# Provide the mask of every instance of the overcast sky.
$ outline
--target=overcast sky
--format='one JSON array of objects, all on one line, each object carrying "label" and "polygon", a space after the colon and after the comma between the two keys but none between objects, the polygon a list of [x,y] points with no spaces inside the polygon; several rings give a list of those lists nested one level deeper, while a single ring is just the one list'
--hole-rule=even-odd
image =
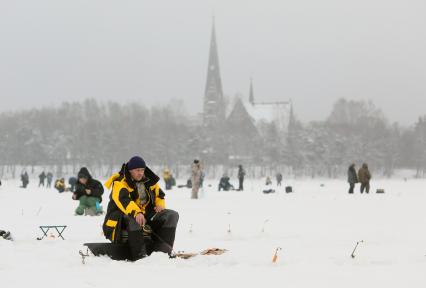
[{"label": "overcast sky", "polygon": [[426,114],[426,0],[309,0],[277,1],[221,0],[215,1],[193,0],[146,1],[106,0],[0,0],[0,111],[49,105],[92,97],[97,99],[123,101],[136,100],[151,105],[167,103],[172,98],[184,99],[190,112],[201,112],[207,65],[209,44],[213,12],[215,17],[224,94],[231,96],[240,93],[248,95],[250,77],[253,77],[256,100],[265,101],[292,99],[298,116],[303,121],[324,119],[330,111],[333,102],[340,97],[371,100],[382,109],[389,119],[406,124],[412,123],[422,114]]}]

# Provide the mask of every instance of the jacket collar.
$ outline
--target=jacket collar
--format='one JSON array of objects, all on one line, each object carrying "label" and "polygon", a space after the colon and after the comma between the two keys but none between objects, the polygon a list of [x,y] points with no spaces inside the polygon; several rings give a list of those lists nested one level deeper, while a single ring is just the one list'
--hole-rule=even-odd
[{"label": "jacket collar", "polygon": [[[155,185],[160,179],[149,167],[145,167],[144,178],[141,180],[147,188],[148,187]],[[126,164],[123,164],[121,169],[120,174],[124,176],[128,184],[132,189],[136,190],[136,184],[134,180],[132,179],[129,171],[127,168]]]}]

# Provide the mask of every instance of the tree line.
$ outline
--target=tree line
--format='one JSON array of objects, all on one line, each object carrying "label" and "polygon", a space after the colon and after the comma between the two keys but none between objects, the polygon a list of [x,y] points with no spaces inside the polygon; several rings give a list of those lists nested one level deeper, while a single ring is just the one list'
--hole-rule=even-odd
[{"label": "tree line", "polygon": [[[83,165],[91,167],[101,166],[116,169],[118,165],[136,153],[140,153],[153,165],[171,167],[189,164],[194,158],[202,158],[209,147],[202,126],[185,112],[183,102],[175,100],[167,105],[148,108],[139,103],[121,103],[113,102],[101,103],[91,99],[81,102],[64,103],[58,107],[53,107],[0,113],[0,167],[55,165],[78,167]],[[372,168],[390,177],[396,168],[405,168],[416,169],[418,177],[424,177],[426,169],[426,117],[422,117],[410,127],[402,127],[396,123],[389,123],[381,111],[370,102],[339,99],[334,105],[331,113],[324,121],[301,123],[292,113],[288,130],[283,136],[278,132],[273,123],[262,123],[262,141],[256,143],[256,147],[251,156],[241,161],[247,166],[284,167],[294,174],[334,177],[346,172],[347,166],[352,162],[368,162]],[[208,157],[211,165],[235,165],[228,152],[232,135],[222,135],[216,139],[215,148],[221,157]],[[210,159],[221,159],[219,163]]]}]

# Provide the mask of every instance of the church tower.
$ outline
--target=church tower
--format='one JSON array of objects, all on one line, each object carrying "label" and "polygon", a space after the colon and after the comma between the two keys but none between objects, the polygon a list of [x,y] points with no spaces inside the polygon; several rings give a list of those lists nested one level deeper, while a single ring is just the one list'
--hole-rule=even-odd
[{"label": "church tower", "polygon": [[203,126],[209,128],[216,128],[220,126],[225,119],[225,112],[222,83],[221,79],[219,61],[217,45],[214,18],[212,28],[208,63],[207,72],[207,76],[204,96],[203,117]]},{"label": "church tower", "polygon": [[250,79],[250,83],[249,98],[249,103],[252,105],[254,105],[254,98],[253,83],[252,79]]}]

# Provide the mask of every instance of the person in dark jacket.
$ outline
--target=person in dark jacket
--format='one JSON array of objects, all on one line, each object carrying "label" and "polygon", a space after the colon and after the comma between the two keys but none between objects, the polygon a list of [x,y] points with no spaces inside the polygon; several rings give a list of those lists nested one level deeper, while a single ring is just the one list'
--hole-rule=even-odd
[{"label": "person in dark jacket", "polygon": [[79,200],[79,205],[75,211],[76,215],[82,215],[85,213],[92,216],[101,214],[102,210],[99,204],[102,202],[102,196],[104,189],[101,183],[97,180],[93,179],[91,175],[86,167],[82,167],[79,172],[77,177],[78,181],[76,185],[76,189],[72,197],[75,200]]},{"label": "person in dark jacket", "polygon": [[13,239],[10,232],[8,231],[0,230],[0,237],[4,238],[6,240],[13,240]]},{"label": "person in dark jacket", "polygon": [[239,185],[238,191],[243,191],[244,189],[243,187],[245,175],[246,173],[242,166],[243,165],[239,165],[238,171],[238,175]]},{"label": "person in dark jacket", "polygon": [[225,191],[234,190],[234,188],[232,184],[230,182],[230,177],[225,173],[221,178],[219,183],[218,190],[219,191],[223,190]]},{"label": "person in dark jacket", "polygon": [[48,172],[46,176],[47,182],[47,186],[45,187],[50,188],[51,188],[51,186],[53,178],[53,174],[50,172]]},{"label": "person in dark jacket", "polygon": [[42,171],[42,172],[39,176],[39,187],[42,186],[43,186],[44,188],[45,184],[46,175],[44,171]]},{"label": "person in dark jacket", "polygon": [[358,179],[361,184],[360,191],[362,193],[363,193],[365,189],[366,193],[369,193],[370,187],[371,174],[366,163],[363,163],[361,168],[359,169],[358,174]]},{"label": "person in dark jacket", "polygon": [[78,180],[76,177],[70,177],[68,180],[68,182],[70,186],[69,190],[72,192],[75,192],[76,188],[76,187]]},{"label": "person in dark jacket", "polygon": [[276,175],[277,186],[282,186],[283,175],[282,175],[279,171]]},{"label": "person in dark jacket", "polygon": [[[150,169],[146,165],[145,161],[139,156],[134,156],[127,163],[122,165],[120,172],[112,175],[105,185],[108,189],[112,189],[103,227],[105,237],[114,243],[127,243],[132,257],[133,261],[139,260],[155,251],[168,253],[170,257],[174,257],[173,252],[173,247],[179,215],[176,211],[165,208],[165,194],[160,187],[159,182],[160,178]],[[147,241],[143,234],[151,234],[151,241]]]},{"label": "person in dark jacket", "polygon": [[22,186],[20,187],[25,188],[26,188],[29,183],[29,177],[27,172],[25,170],[21,175]]},{"label": "person in dark jacket", "polygon": [[350,186],[349,190],[349,194],[353,194],[355,185],[358,181],[357,173],[355,168],[355,164],[353,162],[349,167],[347,172],[348,178],[348,180],[347,180]]}]

